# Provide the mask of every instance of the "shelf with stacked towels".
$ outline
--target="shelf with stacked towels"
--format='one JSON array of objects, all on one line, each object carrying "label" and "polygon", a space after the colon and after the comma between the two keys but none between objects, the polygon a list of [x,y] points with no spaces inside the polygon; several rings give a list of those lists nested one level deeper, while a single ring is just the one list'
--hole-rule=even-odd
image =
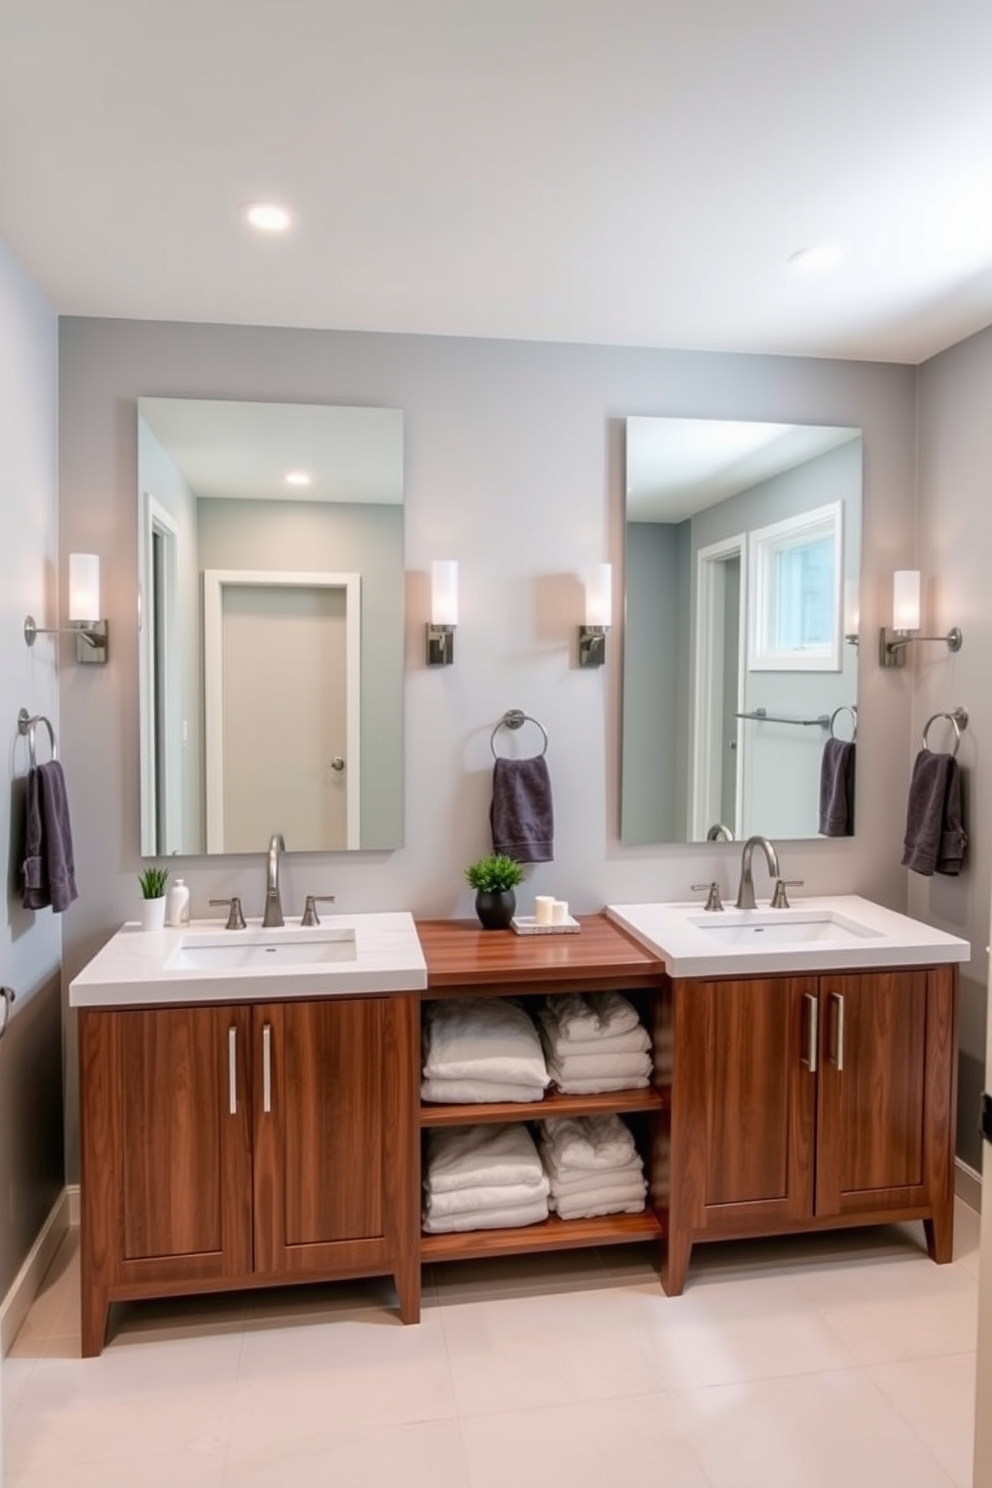
[{"label": "shelf with stacked towels", "polygon": [[618,1214],[590,1219],[562,1219],[555,1215],[542,1222],[521,1229],[507,1228],[468,1231],[436,1235],[424,1234],[421,1239],[421,1257],[424,1262],[460,1259],[477,1259],[502,1254],[507,1255],[663,1239],[666,1234],[666,1213],[648,1208],[637,1214]]},{"label": "shelf with stacked towels", "polygon": [[670,1109],[670,1084],[621,1091],[575,1095],[549,1090],[538,1105],[528,1108],[512,1102],[469,1104],[421,1104],[420,1120],[423,1127],[439,1127],[483,1123],[500,1123],[523,1118],[539,1120],[568,1115],[595,1115],[609,1112],[628,1113],[661,1112]]}]

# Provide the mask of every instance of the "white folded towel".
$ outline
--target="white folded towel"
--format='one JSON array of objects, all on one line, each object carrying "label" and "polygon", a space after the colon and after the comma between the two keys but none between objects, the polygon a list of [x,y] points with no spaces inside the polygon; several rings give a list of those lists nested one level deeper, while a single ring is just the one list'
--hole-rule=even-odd
[{"label": "white folded towel", "polygon": [[555,1167],[545,1149],[546,1168],[550,1181],[550,1191],[557,1197],[564,1195],[593,1194],[602,1189],[620,1187],[628,1184],[638,1188],[645,1183],[643,1164],[638,1154],[621,1168],[595,1171],[585,1170],[577,1173]]},{"label": "white folded towel", "polygon": [[486,1080],[437,1078],[423,1080],[421,1086],[421,1097],[424,1101],[437,1103],[476,1104],[495,1102],[537,1102],[542,1100],[545,1092],[544,1087],[531,1084],[512,1084]]},{"label": "white folded towel", "polygon": [[651,1073],[652,1061],[648,1053],[602,1054],[591,1052],[579,1055],[550,1056],[548,1062],[549,1071],[556,1078],[559,1073],[565,1077],[582,1079],[603,1076],[643,1076]]},{"label": "white folded towel", "polygon": [[488,1209],[495,1210],[534,1202],[550,1193],[550,1181],[545,1174],[538,1184],[523,1183],[508,1185],[480,1185],[469,1188],[438,1192],[425,1191],[424,1212],[433,1217]]},{"label": "white folded towel", "polygon": [[474,1187],[509,1186],[526,1183],[536,1193],[543,1191],[544,1170],[534,1141],[526,1125],[515,1123],[428,1129],[424,1185],[433,1194]]},{"label": "white folded towel", "polygon": [[427,1006],[424,1075],[427,1079],[442,1077],[450,1079],[470,1078],[547,1087],[548,1077],[540,1041],[535,1024],[523,1008],[503,998],[467,998],[440,1001]]},{"label": "white folded towel", "polygon": [[562,1199],[556,1206],[556,1211],[562,1220],[598,1217],[614,1213],[639,1213],[645,1209],[645,1199],[643,1195],[623,1195],[618,1192],[615,1196],[604,1195],[595,1199],[579,1196]]},{"label": "white folded towel", "polygon": [[633,1053],[647,1051],[651,1045],[651,1038],[642,1024],[620,1033],[598,1036],[594,1039],[570,1037],[564,1033],[551,1007],[546,1005],[538,1014],[545,1051],[562,1057],[574,1053]]},{"label": "white folded towel", "polygon": [[604,993],[570,994],[549,997],[546,1004],[559,1027],[560,1037],[573,1042],[616,1036],[636,1028],[639,1023],[637,1011],[633,1004],[618,991]]},{"label": "white folded towel", "polygon": [[561,1092],[567,1094],[591,1094],[649,1087],[650,1076],[604,1076],[596,1078],[575,1078],[552,1071],[555,1083]]},{"label": "white folded towel", "polygon": [[566,1117],[552,1118],[542,1123],[543,1146],[550,1151],[559,1168],[586,1170],[608,1169],[621,1166],[631,1160],[636,1151],[632,1133],[618,1115],[612,1113],[585,1117]]},{"label": "white folded towel", "polygon": [[423,1221],[423,1230],[429,1234],[447,1233],[480,1229],[518,1227],[545,1221],[548,1217],[548,1200],[544,1196],[527,1204],[509,1205],[499,1209],[490,1208],[438,1216],[426,1215]]}]

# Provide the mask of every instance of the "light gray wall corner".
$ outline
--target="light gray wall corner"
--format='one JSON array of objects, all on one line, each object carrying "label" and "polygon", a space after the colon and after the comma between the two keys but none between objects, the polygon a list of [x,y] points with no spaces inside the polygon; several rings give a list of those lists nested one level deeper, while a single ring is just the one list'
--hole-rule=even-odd
[{"label": "light gray wall corner", "polygon": [[[20,865],[23,855],[24,783],[29,764],[27,740],[18,734],[17,717],[20,708],[48,717],[61,741],[57,671],[63,641],[53,636],[39,636],[33,649],[26,646],[22,627],[29,612],[39,625],[56,626],[59,613],[57,506],[57,324],[53,313],[7,248],[0,242],[0,564],[0,715],[9,785],[0,798],[0,840],[7,846],[4,868],[6,911],[0,924],[0,965],[3,983],[13,988],[16,999],[0,1052],[0,1296],[23,1263],[63,1178],[60,988],[61,918],[48,909],[28,912],[20,902]],[[47,734],[38,733],[38,758],[48,758]]]}]

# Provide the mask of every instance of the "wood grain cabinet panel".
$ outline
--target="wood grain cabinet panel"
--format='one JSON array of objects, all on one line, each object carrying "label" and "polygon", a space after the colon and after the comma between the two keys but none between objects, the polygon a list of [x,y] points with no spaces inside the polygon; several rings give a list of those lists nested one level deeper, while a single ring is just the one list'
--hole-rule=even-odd
[{"label": "wood grain cabinet panel", "polygon": [[921,1218],[929,1251],[936,1261],[950,1260],[953,1240],[956,970],[955,966],[820,975],[674,983],[675,1069],[672,1097],[672,1194],[663,1285],[671,1295],[681,1291],[694,1241]]}]

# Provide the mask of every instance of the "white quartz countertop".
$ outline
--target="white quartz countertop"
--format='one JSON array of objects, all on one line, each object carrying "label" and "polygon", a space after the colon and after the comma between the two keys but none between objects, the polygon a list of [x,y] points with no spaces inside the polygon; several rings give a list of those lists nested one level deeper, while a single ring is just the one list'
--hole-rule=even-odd
[{"label": "white quartz countertop", "polygon": [[766,973],[796,973],[865,968],[900,967],[962,962],[970,958],[970,942],[852,894],[795,899],[787,910],[773,909],[765,902],[753,910],[704,911],[702,902],[607,905],[606,915],[662,958],[672,977],[720,977]]},{"label": "white quartz countertop", "polygon": [[[303,928],[296,919],[279,928],[263,929],[258,921],[249,921],[245,931],[226,931],[224,920],[196,921],[186,926],[145,932],[137,923],[126,923],[69,984],[69,1004],[75,1007],[113,1007],[250,1001],[423,990],[427,984],[426,965],[412,916],[407,911],[322,916],[319,927]],[[341,954],[322,958],[337,937]],[[243,951],[246,965],[224,964],[235,959]],[[271,951],[272,966],[264,964],[264,952]]]}]

